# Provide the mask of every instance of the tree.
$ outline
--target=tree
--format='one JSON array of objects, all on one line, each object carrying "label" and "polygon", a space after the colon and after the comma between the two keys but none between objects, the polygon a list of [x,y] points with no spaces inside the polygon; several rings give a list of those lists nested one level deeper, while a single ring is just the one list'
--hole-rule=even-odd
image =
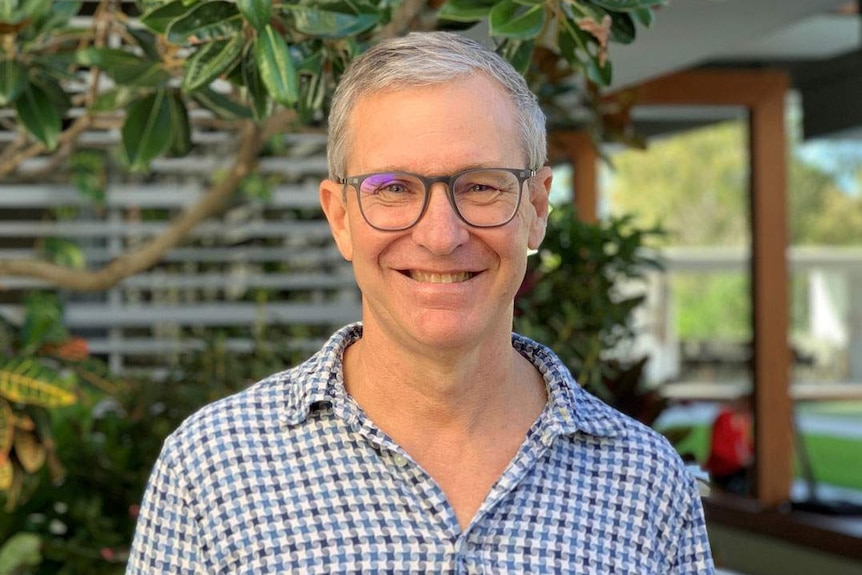
[{"label": "tree", "polygon": [[[123,140],[117,155],[125,171],[146,173],[155,157],[188,155],[195,147],[192,127],[236,133],[233,157],[198,202],[182,212],[160,236],[93,271],[67,265],[80,260],[68,246],[54,250],[54,256],[36,260],[0,261],[0,275],[36,277],[60,287],[77,290],[102,290],[155,264],[167,250],[179,244],[203,220],[217,213],[255,168],[261,153],[272,153],[280,133],[322,125],[332,91],[346,65],[372,43],[413,29],[468,28],[484,21],[499,52],[552,95],[578,86],[572,79],[579,74],[598,86],[608,85],[612,74],[608,42],[632,43],[638,26],[649,26],[653,8],[665,0],[403,0],[301,0],[290,2],[275,0],[141,0],[136,4],[107,0],[91,3],[78,1],[10,0],[0,3],[0,108],[15,109],[15,116],[0,119],[17,137],[0,152],[0,177],[13,175],[24,160],[37,156],[48,156],[50,170],[67,172],[82,190],[98,198],[102,173],[92,169],[93,157],[76,153],[87,130],[120,129]],[[89,26],[80,26],[80,15],[89,16]]]},{"label": "tree", "polygon": [[718,125],[691,131],[651,143],[647,153],[637,150],[625,151],[613,157],[612,203],[614,212],[636,214],[647,225],[659,224],[669,232],[664,239],[671,245],[699,246],[708,245],[744,245],[749,235],[746,218],[747,182],[746,148],[744,127],[738,123],[723,123]]},{"label": "tree", "polygon": [[[647,226],[659,223],[671,233],[665,238],[670,245],[697,246],[709,245],[744,246],[749,240],[748,220],[748,173],[744,123],[726,122],[681,134],[651,143],[647,155],[639,150],[628,150],[613,156],[613,177],[610,191],[614,212],[637,214]],[[794,136],[788,142],[789,154],[788,206],[789,240],[790,244],[826,244],[837,245],[858,244],[862,239],[862,200],[841,190],[838,179],[847,175],[842,173],[842,166],[858,166],[858,160],[845,153],[841,166],[825,167],[799,152],[802,145]],[[821,151],[820,157],[829,152]]]}]

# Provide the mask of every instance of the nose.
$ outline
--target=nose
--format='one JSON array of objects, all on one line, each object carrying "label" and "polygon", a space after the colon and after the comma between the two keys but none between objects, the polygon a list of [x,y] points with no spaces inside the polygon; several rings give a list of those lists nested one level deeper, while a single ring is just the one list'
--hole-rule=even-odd
[{"label": "nose", "polygon": [[436,255],[446,255],[451,253],[459,246],[466,242],[470,236],[466,225],[458,216],[447,195],[446,184],[439,182],[432,184],[429,190],[428,204],[421,218],[412,229],[413,238],[416,243],[423,246]]}]

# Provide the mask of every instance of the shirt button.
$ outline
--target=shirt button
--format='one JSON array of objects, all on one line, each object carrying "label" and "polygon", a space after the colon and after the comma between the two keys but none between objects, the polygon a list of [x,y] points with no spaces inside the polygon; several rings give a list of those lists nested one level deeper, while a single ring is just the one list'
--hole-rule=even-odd
[{"label": "shirt button", "polygon": [[396,453],[393,457],[393,462],[397,467],[402,468],[406,467],[408,464],[408,459],[400,453]]}]

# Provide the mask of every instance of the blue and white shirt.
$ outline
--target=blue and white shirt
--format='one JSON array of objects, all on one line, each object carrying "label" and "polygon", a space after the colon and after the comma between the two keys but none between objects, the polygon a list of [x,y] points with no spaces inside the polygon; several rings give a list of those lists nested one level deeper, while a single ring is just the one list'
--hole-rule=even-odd
[{"label": "blue and white shirt", "polygon": [[673,448],[656,432],[615,411],[580,388],[557,357],[546,348],[513,333],[512,345],[542,372],[550,399],[517,453],[464,531],[439,486],[406,452],[375,426],[343,388],[342,356],[345,349],[362,336],[359,324],[340,329],[316,355],[297,367],[272,376],[242,392],[208,406],[189,418],[166,442],[148,484],[126,574],[328,574],[369,573],[464,574],[568,573],[587,574],[706,574],[714,572],[698,489]]}]

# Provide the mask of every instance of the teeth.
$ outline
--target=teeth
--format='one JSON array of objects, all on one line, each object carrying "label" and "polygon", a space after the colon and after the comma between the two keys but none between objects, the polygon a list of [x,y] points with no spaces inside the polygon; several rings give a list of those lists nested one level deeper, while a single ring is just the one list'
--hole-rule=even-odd
[{"label": "teeth", "polygon": [[451,273],[434,273],[418,271],[412,271],[410,275],[411,278],[417,281],[427,283],[436,283],[447,284],[463,282],[469,280],[473,274],[469,272]]}]

